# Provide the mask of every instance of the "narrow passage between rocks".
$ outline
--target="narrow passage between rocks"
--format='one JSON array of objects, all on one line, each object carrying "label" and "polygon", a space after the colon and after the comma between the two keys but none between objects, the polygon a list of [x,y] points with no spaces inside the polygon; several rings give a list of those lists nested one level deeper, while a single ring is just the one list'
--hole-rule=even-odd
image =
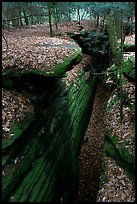
[{"label": "narrow passage between rocks", "polygon": [[97,86],[96,91],[93,107],[93,109],[86,133],[85,134],[83,142],[81,148],[79,159],[79,179],[78,190],[76,198],[76,202],[95,202],[96,200],[97,193],[99,189],[100,178],[101,172],[101,168],[103,156],[104,146],[104,135],[103,135],[105,119],[104,120],[105,107],[110,94],[111,93],[105,90],[104,89],[104,83],[106,83],[102,80]]}]

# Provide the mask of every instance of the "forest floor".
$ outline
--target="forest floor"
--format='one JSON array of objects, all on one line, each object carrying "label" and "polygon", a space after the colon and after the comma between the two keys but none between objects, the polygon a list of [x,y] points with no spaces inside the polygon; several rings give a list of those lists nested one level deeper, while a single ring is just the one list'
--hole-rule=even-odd
[{"label": "forest floor", "polygon": [[93,110],[91,116],[85,136],[83,142],[79,159],[79,177],[80,175],[78,194],[76,200],[78,202],[91,202],[95,201],[97,194],[98,189],[99,191],[99,185],[101,173],[101,168],[104,150],[104,129],[105,125],[104,121],[105,107],[107,104],[107,100],[109,99],[110,93],[103,88],[105,83],[103,80],[102,82],[97,85],[95,97],[93,106]]},{"label": "forest floor", "polygon": [[[106,120],[105,115],[105,109],[109,100],[113,95],[104,88],[105,81],[104,80],[97,85],[97,87],[94,102],[93,109],[89,123],[83,142],[79,159],[79,176],[78,193],[76,198],[76,202],[90,202],[95,201],[97,196],[97,202],[134,202],[135,198],[134,191],[134,184],[129,180],[120,167],[117,166],[114,161],[110,157],[105,158],[105,164],[108,168],[107,167],[108,182],[100,189],[99,185],[101,174],[103,160],[104,146],[104,135],[103,133],[105,126],[112,124],[114,132],[121,132],[120,127],[118,124],[118,117],[113,117],[119,109],[119,103],[111,109],[110,120]],[[41,25],[29,26],[24,29],[12,29],[8,30],[6,29],[2,31],[7,41],[8,49],[11,49],[10,44],[11,42],[14,46],[17,41],[21,38],[27,39],[32,37],[36,38],[37,37],[41,38],[45,37],[49,37],[49,24]],[[57,30],[54,25],[53,30],[56,37],[64,39],[71,40],[65,32],[70,31],[78,31],[78,27],[75,22],[70,22],[66,23],[60,23]],[[131,131],[131,122],[130,113],[131,111],[128,106],[124,111],[124,116],[130,116],[126,118],[126,124],[123,120],[123,136],[128,139],[133,139],[133,135]],[[124,88],[128,93],[135,104],[135,84],[127,81]],[[81,24],[84,28],[84,30],[88,30],[95,29],[91,22],[87,21],[82,21]],[[125,42],[130,44],[135,42],[135,35],[127,36]],[[6,49],[6,43],[2,48]],[[131,149],[132,153],[135,150]]]},{"label": "forest floor", "polygon": [[[104,157],[104,130],[106,126],[110,123],[113,127],[113,131],[121,131],[118,122],[118,118],[115,113],[119,111],[119,103],[111,109],[111,115],[110,122],[106,119],[105,111],[109,100],[113,97],[112,93],[104,89],[105,85],[105,81],[103,81],[97,85],[97,87],[94,102],[93,109],[89,123],[83,142],[79,158],[79,177],[78,192],[76,198],[76,202],[134,202],[135,198],[135,192],[134,185],[128,178],[124,172],[122,168],[117,165],[114,160],[109,157]],[[131,118],[127,117],[126,123],[122,122],[123,130],[123,140],[133,139],[131,128]],[[127,81],[125,86],[127,91],[128,91],[130,96],[134,95],[133,103],[135,98],[135,84]],[[106,181],[100,189],[100,179],[102,175],[102,169],[104,165],[106,168],[105,176]],[[128,110],[124,112],[124,119],[128,113],[129,115],[131,110],[127,107]],[[130,150],[133,152],[135,150]]]},{"label": "forest floor", "polygon": [[[76,198],[76,202],[135,202],[135,187],[133,182],[128,178],[123,169],[118,166],[115,161],[110,157],[105,155],[104,140],[104,131],[106,127],[109,127],[114,135],[117,135],[120,143],[128,143],[130,144],[125,146],[131,154],[135,154],[134,139],[132,115],[133,117],[134,111],[128,105],[124,106],[122,111],[123,115],[123,118],[121,126],[119,121],[120,115],[119,117],[120,102],[117,102],[111,109],[110,113],[106,117],[106,109],[110,102],[117,94],[117,87],[112,93],[104,89],[106,82],[107,81],[103,80],[97,86],[94,102],[93,109],[89,123],[83,142],[79,158],[79,179],[78,190]],[[128,96],[132,102],[131,103],[135,105],[135,83],[128,81],[123,75],[123,80],[125,80],[125,84],[123,86],[123,90]],[[125,43],[130,44],[135,44],[135,34],[126,37]],[[135,52],[131,52],[123,55],[126,60],[128,58],[126,57],[135,56]],[[101,178],[105,177],[105,182],[104,180],[100,187],[101,182]],[[101,174],[104,170],[105,167],[105,174]]]}]

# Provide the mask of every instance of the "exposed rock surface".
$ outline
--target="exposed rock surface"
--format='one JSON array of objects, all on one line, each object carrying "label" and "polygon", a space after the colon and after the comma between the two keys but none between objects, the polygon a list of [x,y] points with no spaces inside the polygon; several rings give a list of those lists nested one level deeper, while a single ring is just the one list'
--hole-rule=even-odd
[{"label": "exposed rock surface", "polygon": [[[70,201],[74,200],[77,185],[78,151],[87,127],[87,121],[91,114],[96,82],[96,78],[91,69],[92,65],[89,56],[84,56],[82,62],[77,65],[73,64],[71,68],[74,68],[59,78],[39,76],[39,79],[31,74],[29,76],[25,75],[24,78],[16,78],[9,77],[2,86],[11,90],[15,88],[20,92],[25,92],[35,107],[35,119],[24,134],[2,151],[3,166],[2,167],[2,175],[3,181],[2,186],[3,200],[13,202],[36,202],[40,201],[45,202],[58,201],[56,202]],[[103,112],[100,117],[100,110],[103,110],[102,102],[103,100],[102,95],[97,95],[96,101],[100,103],[99,109],[94,106],[98,114],[93,111],[93,119],[95,119],[95,123],[90,123],[83,144],[87,154],[82,156],[85,160],[81,160],[81,164],[80,175],[83,175],[80,179],[79,195],[83,201],[95,200],[96,194],[99,187],[99,183],[100,167],[102,159],[103,147],[103,142],[102,132],[104,125],[103,116]],[[108,175],[116,181],[110,182],[112,189],[111,198],[109,197],[110,193],[109,188],[102,188],[99,193],[98,200],[102,202],[113,200],[114,196],[118,197],[115,201],[127,200],[125,202],[134,201],[134,186],[125,175],[121,169],[116,167],[115,162],[106,157],[105,162],[111,168]],[[24,42],[25,47],[24,36],[28,36],[30,40],[39,39],[36,44],[41,43],[41,39],[45,39],[45,26],[39,26],[39,32],[35,27],[30,29],[20,30],[17,33],[21,36],[15,35],[14,31],[8,31],[9,39],[8,38],[9,48],[9,54],[5,55],[5,48],[3,56],[9,59],[9,65],[16,57],[12,52],[16,46],[16,42]],[[57,44],[53,50],[53,44],[50,49],[55,51],[55,57],[58,64],[58,58],[56,54],[59,53],[62,57],[62,52],[68,55],[68,49],[61,49],[61,52],[57,52],[58,48]],[[99,59],[103,59],[101,52],[96,59],[94,57],[94,63],[97,63],[99,70],[102,66],[98,65]],[[62,38],[62,33],[64,39],[71,41],[68,36],[64,33],[64,26],[60,38]],[[36,53],[35,60],[39,57],[40,63],[44,60],[40,53]],[[125,84],[125,89],[130,94],[131,85]],[[93,42],[99,44],[98,51],[104,50],[97,39],[94,37],[97,41]],[[75,25],[69,25],[68,31],[75,30]],[[123,185],[121,189],[117,188],[117,183]],[[92,130],[95,137],[90,138],[91,132]],[[44,46],[38,46],[40,50],[44,50]],[[134,95],[132,94],[131,98],[134,104]],[[97,54],[96,51],[93,46],[93,53]],[[125,113],[128,115],[128,109],[125,109]],[[118,172],[118,177],[112,173]],[[120,193],[126,189],[126,194]],[[65,40],[59,42],[67,44]],[[132,136],[127,133],[126,138]],[[101,145],[97,142],[99,137]],[[53,38],[58,43],[58,39]],[[80,62],[80,58],[75,61]],[[118,189],[115,194],[114,189]],[[51,39],[50,44],[54,43]],[[94,151],[91,155],[90,150]],[[101,62],[105,64],[106,60]],[[74,51],[73,47],[70,51]],[[17,56],[21,54],[17,52]],[[103,91],[105,97],[106,92]],[[86,25],[83,22],[83,27]],[[20,46],[17,47],[20,51]],[[31,37],[33,33],[35,36]],[[119,175],[120,171],[123,173]],[[97,150],[97,154],[94,152]],[[95,166],[93,164],[95,160]],[[106,46],[108,46],[107,41]],[[90,54],[91,57],[91,49]]]},{"label": "exposed rock surface", "polygon": [[[77,65],[73,66],[73,69],[67,72],[65,76],[52,78],[37,76],[37,80],[33,80],[33,73],[27,82],[27,86],[33,86],[28,92],[25,85],[23,89],[26,75],[24,77],[24,82],[20,84],[14,78],[10,78],[15,82],[17,88],[29,96],[35,108],[35,117],[33,122],[22,134],[22,135],[7,148],[6,147],[2,153],[3,161],[2,172],[3,179],[2,187],[3,201],[14,202],[49,202],[54,201],[58,202],[74,200],[77,184],[78,159],[80,144],[83,139],[83,136],[87,127],[87,123],[94,98],[96,80],[96,76],[92,76],[90,66],[90,57],[85,55],[84,54],[82,61]],[[15,88],[11,86],[10,89]],[[10,107],[11,104],[7,105]]]},{"label": "exposed rock surface", "polygon": [[109,62],[109,38],[107,32],[101,32],[101,33],[94,30],[90,30],[92,31],[82,31],[78,33],[73,32],[69,34],[72,39],[75,39],[78,44],[82,47],[83,53],[87,54],[92,56],[93,60],[92,63],[93,69],[100,70],[101,68],[101,70],[107,66],[108,66]]},{"label": "exposed rock surface", "polygon": [[20,38],[15,41],[9,43],[10,49],[9,47],[8,51],[3,53],[2,60],[3,74],[8,75],[12,75],[13,76],[18,74],[19,75],[22,73],[32,73],[42,74],[47,76],[52,75],[52,76],[64,74],[67,69],[71,67],[72,64],[77,64],[81,59],[82,54],[81,49],[75,42],[70,41],[63,39],[54,38],[38,37],[28,37],[24,38]]}]

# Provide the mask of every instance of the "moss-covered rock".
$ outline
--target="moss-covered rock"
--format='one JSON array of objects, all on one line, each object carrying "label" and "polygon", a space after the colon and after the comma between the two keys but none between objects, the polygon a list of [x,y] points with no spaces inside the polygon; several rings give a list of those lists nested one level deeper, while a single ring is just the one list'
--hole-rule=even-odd
[{"label": "moss-covered rock", "polygon": [[89,31],[82,31],[78,33],[68,33],[68,35],[78,43],[82,48],[83,53],[87,54],[92,56],[93,61],[92,62],[93,69],[97,71],[96,72],[101,70],[106,67],[109,63],[109,38],[107,32],[101,32],[101,33],[95,30],[91,30]]},{"label": "moss-covered rock", "polygon": [[[12,55],[12,60],[5,57],[5,59],[3,56],[3,75],[6,77],[19,77],[26,74],[32,74],[48,76],[59,76],[63,74],[73,66],[80,62],[82,58],[82,49],[74,42],[60,39],[56,38],[48,38],[42,41],[36,40],[33,43],[35,44],[28,43],[24,49],[24,47],[16,53],[16,60],[15,60]],[[9,66],[9,62],[10,60],[10,64]],[[10,54],[9,57],[10,59]]]},{"label": "moss-covered rock", "polygon": [[22,94],[17,92],[13,90],[10,90],[2,89],[2,148],[4,149],[8,146],[12,144],[14,141],[18,139],[29,126],[32,122],[34,117],[34,110],[33,106],[30,102],[28,98],[22,93]]},{"label": "moss-covered rock", "polygon": [[[78,172],[78,159],[80,148],[88,123],[88,119],[91,113],[90,112],[94,98],[96,81],[96,76],[92,76],[89,61],[89,57],[84,56],[83,60],[71,70],[67,71],[67,75],[59,78],[51,78],[47,77],[39,78],[39,84],[34,80],[33,82],[28,80],[28,84],[33,84],[32,91],[27,92],[35,108],[35,119],[21,137],[3,150],[2,155],[5,160],[2,167],[3,175],[2,182],[3,180],[2,189],[3,201],[14,202],[52,202],[73,201],[74,199],[77,186]],[[15,84],[19,82],[16,80]],[[23,91],[25,93],[25,87]]]},{"label": "moss-covered rock", "polygon": [[125,148],[125,144],[118,143],[118,138],[115,136],[112,137],[108,129],[106,129],[105,132],[104,137],[105,135],[105,150],[108,156],[109,156],[116,161],[116,162],[125,172],[131,181],[135,182],[135,158],[133,154],[129,153],[127,149]]}]

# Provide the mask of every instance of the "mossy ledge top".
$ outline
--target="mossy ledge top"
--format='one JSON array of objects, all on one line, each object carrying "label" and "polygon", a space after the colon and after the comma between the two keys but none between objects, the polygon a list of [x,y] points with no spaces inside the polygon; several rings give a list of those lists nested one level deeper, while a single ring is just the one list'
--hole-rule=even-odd
[{"label": "mossy ledge top", "polygon": [[48,76],[58,76],[62,75],[74,65],[79,63],[81,61],[82,57],[82,49],[73,41],[66,40],[64,39],[40,37],[42,38],[28,39],[24,40],[24,39],[20,40],[11,52],[11,48],[8,53],[8,58],[6,54],[3,54],[2,59],[3,75],[16,77],[27,74],[34,74]]}]

